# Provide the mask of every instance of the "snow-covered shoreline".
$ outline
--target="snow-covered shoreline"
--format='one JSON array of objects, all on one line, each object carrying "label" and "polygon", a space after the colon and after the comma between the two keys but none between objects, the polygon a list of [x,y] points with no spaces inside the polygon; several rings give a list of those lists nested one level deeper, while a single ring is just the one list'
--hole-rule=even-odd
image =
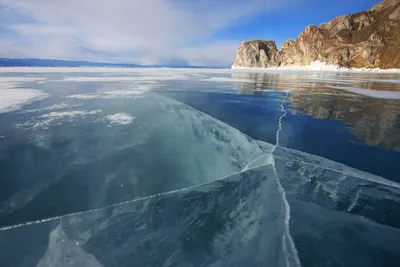
[{"label": "snow-covered shoreline", "polygon": [[232,71],[243,71],[266,72],[271,72],[292,71],[316,71],[339,72],[358,72],[377,73],[381,73],[400,74],[400,69],[382,69],[376,68],[372,69],[366,68],[346,68],[335,65],[330,65],[323,62],[316,61],[307,66],[287,66],[279,67],[259,68],[255,68],[237,67],[232,64]]}]

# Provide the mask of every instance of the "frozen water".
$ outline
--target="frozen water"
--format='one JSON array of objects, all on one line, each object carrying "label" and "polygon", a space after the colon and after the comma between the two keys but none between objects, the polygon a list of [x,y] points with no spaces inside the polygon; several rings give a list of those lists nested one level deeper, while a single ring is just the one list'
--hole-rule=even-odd
[{"label": "frozen water", "polygon": [[[185,70],[87,69],[51,69],[52,74],[47,76],[44,69],[26,69],[32,72],[43,72],[47,83],[37,85],[38,80],[9,79],[7,90],[31,90],[19,88],[33,84],[48,97],[24,110],[0,117],[0,165],[4,187],[0,188],[0,266],[237,266],[399,266],[400,214],[400,184],[329,159],[287,147],[298,132],[289,122],[295,115],[293,108],[308,108],[309,102],[296,99],[296,94],[314,93],[335,98],[334,107],[340,106],[341,91],[330,89],[335,83],[358,87],[367,80],[383,86],[396,86],[391,75],[382,80],[372,76],[288,75],[267,76],[266,82],[259,86],[265,76],[226,75],[227,70]],[[267,126],[272,137],[268,142],[256,140],[233,127],[236,117],[245,122],[241,112],[252,111],[256,106],[260,106],[277,115],[256,120],[256,114],[252,113],[257,130]],[[205,111],[212,113],[221,108],[230,120],[218,113],[213,117],[195,108],[162,95],[169,90],[190,91],[182,99],[187,102],[192,93],[202,109],[210,99],[195,93],[199,91],[220,97],[239,111],[216,105]],[[344,93],[349,99],[383,101],[396,119],[396,98],[386,99],[355,98],[352,94]],[[358,107],[352,102],[344,110],[353,116]],[[231,96],[242,89],[243,95],[239,100]],[[390,89],[378,91],[386,98]],[[220,83],[233,85],[223,89]],[[325,98],[320,98],[319,106],[323,106]],[[356,121],[363,125],[369,122]]]},{"label": "frozen water", "polygon": [[38,267],[57,266],[77,266],[98,267],[102,266],[93,256],[85,252],[83,248],[76,242],[71,241],[68,237],[64,232],[60,224],[50,233],[49,238],[49,244],[47,249],[44,255],[36,266]]},{"label": "frozen water", "polygon": [[213,78],[205,79],[206,80],[214,82],[237,82],[250,83],[254,83],[254,80],[246,79],[237,79],[233,78],[219,77],[211,77]]},{"label": "frozen water", "polygon": [[0,89],[0,113],[4,113],[19,110],[24,106],[36,101],[42,100],[48,97],[49,95],[39,90],[31,89]]},{"label": "frozen water", "polygon": [[[19,266],[23,262],[35,265],[33,254],[37,250],[46,251],[40,262],[51,259],[60,259],[60,255],[71,255],[66,259],[104,266],[145,266],[158,265],[174,266],[181,265],[242,266],[246,263],[256,266],[270,263],[275,266],[297,266],[296,253],[287,241],[285,202],[277,180],[281,183],[286,192],[291,210],[291,232],[299,250],[300,259],[305,259],[306,265],[319,266],[325,261],[342,262],[346,265],[362,262],[364,266],[377,266],[377,253],[385,253],[388,261],[394,263],[399,252],[397,244],[400,232],[395,228],[385,226],[384,222],[374,223],[374,212],[378,213],[382,204],[376,200],[392,199],[394,205],[388,205],[386,212],[398,214],[399,207],[399,189],[390,187],[382,188],[377,183],[370,183],[363,186],[367,191],[375,190],[380,192],[380,196],[365,204],[371,209],[358,217],[336,212],[342,207],[347,208],[348,204],[354,205],[351,193],[353,189],[346,185],[361,185],[353,182],[355,178],[349,173],[344,180],[341,175],[353,171],[338,167],[343,170],[337,175],[327,174],[325,166],[309,168],[307,154],[304,163],[290,157],[295,155],[283,148],[278,148],[285,158],[274,156],[275,164],[267,164],[202,185],[135,200],[96,210],[63,216],[36,223],[0,230],[0,246],[5,248],[0,253],[3,266]],[[319,247],[319,255],[325,255],[323,259],[312,257],[314,252],[303,249],[302,242],[309,242],[319,236],[329,236]],[[45,240],[48,235],[50,242],[42,241],[34,243],[22,242],[24,246],[10,244],[8,240]],[[309,192],[319,182],[322,189],[312,200]],[[337,198],[332,199],[325,188],[337,186]],[[363,197],[362,188],[358,188],[359,201],[369,201]],[[352,257],[346,256],[346,248],[353,250]],[[359,177],[370,176],[357,170]],[[336,163],[328,161],[327,166],[331,167]],[[158,257],[146,257],[150,252]],[[340,235],[341,231],[352,235]],[[20,253],[21,248],[29,253]]]},{"label": "frozen water", "polygon": [[35,77],[21,77],[0,77],[0,114],[18,110],[24,106],[33,103],[33,102],[42,100],[48,97],[48,94],[36,89],[28,88],[21,88],[24,83],[29,82],[41,81],[47,78]]},{"label": "frozen water", "polygon": [[133,117],[129,114],[125,113],[116,113],[118,114],[109,115],[105,117],[110,121],[111,124],[117,124],[124,125],[133,123],[135,117]]},{"label": "frozen water", "polygon": [[[32,127],[40,137],[35,140],[38,147],[50,147],[46,143],[49,135],[57,135],[57,131],[51,127],[57,126],[62,131],[72,132],[66,149],[62,148],[64,159],[63,165],[69,168],[62,168],[55,177],[44,176],[36,180],[34,184],[21,191],[9,196],[3,205],[0,221],[4,223],[11,220],[23,221],[40,219],[48,217],[106,206],[133,199],[208,182],[241,170],[250,161],[260,156],[271,147],[267,144],[261,144],[233,128],[186,105],[150,92],[144,92],[145,98],[136,100],[136,104],[131,105],[129,114],[110,113],[106,110],[79,110],[52,112],[33,118],[22,126],[28,130]],[[60,205],[39,217],[43,198],[54,198],[55,204],[61,198],[66,198],[70,192],[75,192],[74,201]],[[112,127],[101,123],[83,124],[79,127],[75,126],[82,117],[94,117],[98,119],[104,116],[105,121],[127,125],[134,119],[130,116],[135,116],[135,123],[131,124],[134,128]],[[91,131],[82,135],[78,132],[86,127],[91,127]],[[97,140],[94,146],[88,146],[84,140]],[[113,142],[106,142],[110,136],[121,135]],[[94,166],[101,167],[94,174],[92,170]],[[30,179],[25,174],[20,179]],[[58,154],[56,148],[53,153]]]},{"label": "frozen water", "polygon": [[350,87],[340,86],[329,86],[329,88],[347,91],[350,92],[357,94],[375,98],[394,99],[400,99],[400,92],[398,91],[394,91],[376,90],[366,89]]},{"label": "frozen water", "polygon": [[119,90],[107,91],[103,92],[99,91],[100,92],[89,94],[76,94],[68,96],[68,98],[84,99],[88,100],[93,99],[104,99],[125,98],[137,98],[144,93],[145,90],[148,90],[148,87],[143,86],[137,87],[139,88],[129,90],[127,89],[123,90]]},{"label": "frozen water", "polygon": [[[59,103],[61,104],[56,104],[46,107],[40,109],[26,110],[22,111],[22,113],[27,113],[38,112],[50,110],[59,110],[64,109],[70,107],[68,104],[64,103]],[[73,105],[76,106],[78,105]]]},{"label": "frozen water", "polygon": [[[75,119],[84,117],[88,116],[92,116],[98,114],[102,112],[101,110],[93,110],[89,111],[85,110],[74,110],[70,111],[53,111],[35,118],[23,124],[17,126],[21,127],[37,129],[38,128],[46,128],[55,122],[60,121],[66,121],[64,120],[74,121]],[[49,110],[54,110],[54,106],[52,109],[46,109]]]},{"label": "frozen water", "polygon": [[[58,224],[55,230],[48,232],[51,240],[44,258],[56,258],[67,249],[77,255],[69,260],[82,261],[82,251],[73,244],[79,244],[86,252],[86,260],[94,262],[93,257],[104,266],[150,266],[204,265],[223,266],[242,266],[245,262],[257,265],[261,263],[270,263],[276,266],[297,266],[283,240],[285,233],[284,221],[285,217],[284,207],[276,183],[275,175],[271,165],[256,170],[235,174],[217,182],[139,200],[99,210],[65,216],[36,224],[0,231],[0,246],[6,238],[21,238],[19,230],[29,227],[36,240],[41,240],[51,225]],[[21,257],[0,257],[4,264],[20,265]],[[64,239],[67,244],[57,242],[58,246],[50,248],[50,244],[55,240]],[[208,230],[208,235],[199,236],[195,233]],[[196,246],[200,238],[205,246]],[[156,253],[158,257],[146,257],[150,254]],[[203,220],[210,215],[212,220]],[[106,237],[108,239],[107,244],[103,243]],[[213,214],[220,214],[214,218]],[[1,253],[7,253],[4,249]]]}]

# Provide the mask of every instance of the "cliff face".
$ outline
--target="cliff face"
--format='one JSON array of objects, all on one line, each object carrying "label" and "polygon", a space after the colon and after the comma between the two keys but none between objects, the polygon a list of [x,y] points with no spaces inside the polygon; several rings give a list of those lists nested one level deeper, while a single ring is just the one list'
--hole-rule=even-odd
[{"label": "cliff face", "polygon": [[295,41],[291,40],[285,42],[280,50],[277,49],[274,41],[245,41],[238,50],[237,56],[234,65],[236,67],[244,67],[255,68],[283,66],[301,66],[308,65],[315,60],[345,67],[368,68],[400,68],[400,0],[386,0],[374,6],[371,10],[338,17],[327,23],[318,26],[308,26]]}]

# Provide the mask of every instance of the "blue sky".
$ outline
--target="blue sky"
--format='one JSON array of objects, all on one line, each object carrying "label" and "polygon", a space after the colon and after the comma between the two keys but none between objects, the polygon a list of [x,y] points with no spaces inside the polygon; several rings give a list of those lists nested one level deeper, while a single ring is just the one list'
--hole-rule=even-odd
[{"label": "blue sky", "polygon": [[295,39],[306,26],[311,24],[316,25],[329,21],[337,16],[369,9],[380,0],[205,0],[33,0],[0,0],[0,57],[29,57],[148,64],[165,64],[184,63],[192,65],[230,65],[234,60],[236,50],[242,41],[254,39],[275,40],[279,47],[286,39]]}]

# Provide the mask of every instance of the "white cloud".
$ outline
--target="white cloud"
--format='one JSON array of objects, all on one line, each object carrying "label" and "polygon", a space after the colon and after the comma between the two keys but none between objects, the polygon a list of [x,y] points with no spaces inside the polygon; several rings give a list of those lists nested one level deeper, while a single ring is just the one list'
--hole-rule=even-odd
[{"label": "white cloud", "polygon": [[28,36],[30,35],[35,36],[41,36],[62,35],[74,35],[76,32],[73,28],[69,27],[60,27],[49,25],[40,25],[36,24],[20,23],[22,24],[7,25],[6,27],[11,29],[23,35]]},{"label": "white cloud", "polygon": [[215,33],[228,26],[242,22],[251,16],[277,8],[298,0],[197,0],[193,1],[179,0],[68,0],[0,0],[0,3],[20,15],[31,18],[35,23],[16,23],[6,26],[19,34],[29,46],[23,46],[12,38],[0,43],[0,51],[11,56],[21,56],[55,58],[118,61],[142,63],[170,63],[167,61],[180,61],[192,64],[230,64],[234,59],[235,51],[242,40],[210,41]]}]

